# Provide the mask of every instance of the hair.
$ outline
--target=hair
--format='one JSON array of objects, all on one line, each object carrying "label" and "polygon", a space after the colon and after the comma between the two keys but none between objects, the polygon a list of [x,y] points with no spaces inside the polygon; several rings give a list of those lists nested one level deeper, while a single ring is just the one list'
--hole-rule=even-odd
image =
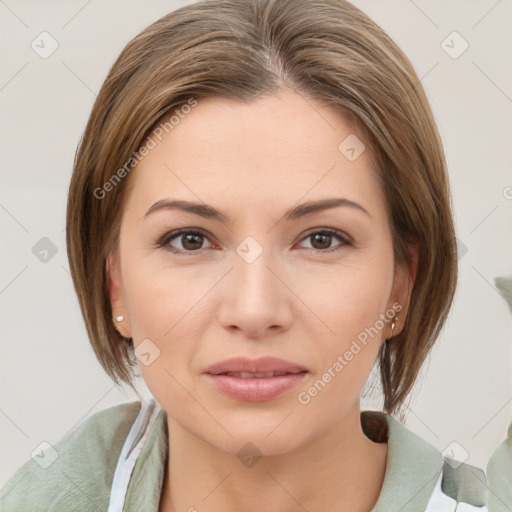
[{"label": "hair", "polygon": [[137,152],[158,124],[173,111],[191,103],[191,98],[220,97],[246,103],[261,95],[277,93],[283,85],[304,96],[321,101],[352,119],[354,124],[362,128],[386,197],[392,232],[395,262],[411,266],[409,244],[419,243],[418,266],[403,329],[388,343],[382,343],[378,358],[385,412],[394,413],[401,407],[444,324],[454,296],[457,278],[457,251],[445,157],[441,141],[425,92],[410,62],[393,40],[368,16],[345,0],[207,0],[181,7],[151,24],[127,44],[108,73],[94,104],[86,128],[76,152],[67,205],[66,241],[71,274],[91,344],[99,361],[113,382],[133,385],[135,361],[132,339],[124,338],[114,326],[108,287],[107,258],[117,252],[122,214],[130,177],[125,175],[137,164]]}]

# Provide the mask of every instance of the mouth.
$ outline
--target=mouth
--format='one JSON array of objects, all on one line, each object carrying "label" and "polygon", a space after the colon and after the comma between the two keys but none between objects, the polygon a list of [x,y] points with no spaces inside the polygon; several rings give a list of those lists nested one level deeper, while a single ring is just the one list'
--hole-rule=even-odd
[{"label": "mouth", "polygon": [[274,357],[267,356],[256,359],[251,359],[244,357],[236,357],[225,360],[208,367],[204,372],[212,375],[221,375],[221,374],[233,376],[240,378],[266,378],[290,374],[295,374],[307,371],[306,367],[300,365],[295,363]]},{"label": "mouth", "polygon": [[272,400],[284,394],[299,385],[309,373],[307,369],[299,365],[279,359],[266,357],[256,360],[251,360],[244,358],[236,358],[221,362],[208,368],[204,373],[213,389],[234,400],[246,402],[264,402]]},{"label": "mouth", "polygon": [[259,379],[276,377],[286,375],[295,375],[299,373],[303,373],[307,371],[305,370],[301,371],[293,372],[273,372],[261,373],[239,372],[225,372],[211,375],[224,375],[232,377],[240,378],[244,379],[257,378]]}]

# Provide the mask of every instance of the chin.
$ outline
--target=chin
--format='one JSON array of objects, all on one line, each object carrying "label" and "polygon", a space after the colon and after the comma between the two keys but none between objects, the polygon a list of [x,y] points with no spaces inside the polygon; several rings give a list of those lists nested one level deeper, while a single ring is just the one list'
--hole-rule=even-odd
[{"label": "chin", "polygon": [[310,440],[315,434],[311,432],[307,422],[303,421],[299,417],[293,418],[294,414],[290,414],[291,407],[276,408],[272,411],[256,411],[248,412],[246,408],[230,414],[220,414],[219,408],[216,416],[217,420],[228,430],[229,434],[223,429],[219,427],[214,430],[204,431],[195,433],[209,444],[227,453],[238,455],[242,454],[265,456],[279,455],[296,449]]},{"label": "chin", "polygon": [[245,464],[249,466],[261,457],[282,455],[300,447],[301,443],[297,436],[288,431],[278,435],[272,434],[269,436],[255,429],[248,429],[245,431],[233,432],[233,438],[226,438],[226,435],[221,439],[204,439],[208,442],[223,452],[237,456],[244,464],[247,457],[252,458],[249,464]]}]

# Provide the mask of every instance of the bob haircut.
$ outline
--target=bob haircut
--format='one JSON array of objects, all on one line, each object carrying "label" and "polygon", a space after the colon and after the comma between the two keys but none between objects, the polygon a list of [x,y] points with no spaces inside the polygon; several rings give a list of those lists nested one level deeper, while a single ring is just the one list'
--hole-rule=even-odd
[{"label": "bob haircut", "polygon": [[103,368],[116,383],[125,382],[133,388],[135,361],[133,339],[124,338],[114,326],[108,287],[107,258],[117,252],[124,201],[130,181],[129,172],[137,163],[138,150],[164,119],[202,97],[226,98],[246,103],[263,94],[273,94],[285,85],[304,97],[319,100],[353,120],[353,125],[361,128],[386,197],[393,238],[395,264],[410,264],[410,243],[419,243],[417,271],[403,330],[390,341],[382,344],[378,357],[385,411],[391,414],[402,407],[431,348],[445,323],[454,296],[457,279],[457,252],[444,150],[428,100],[410,61],[391,38],[365,14],[345,0],[204,0],[172,11],[146,28],[126,45],[102,85],[76,153],[67,206],[66,242],[71,274],[92,347]]}]

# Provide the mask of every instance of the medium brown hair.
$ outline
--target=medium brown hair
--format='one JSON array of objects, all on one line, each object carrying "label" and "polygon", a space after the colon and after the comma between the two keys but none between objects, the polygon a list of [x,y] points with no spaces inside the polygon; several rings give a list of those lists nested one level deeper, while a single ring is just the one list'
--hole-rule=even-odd
[{"label": "medium brown hair", "polygon": [[[217,96],[245,102],[263,94],[273,94],[286,85],[305,97],[315,98],[350,116],[362,129],[376,164],[388,204],[396,262],[410,264],[408,247],[413,240],[419,243],[418,269],[403,330],[389,343],[383,343],[378,357],[386,412],[393,413],[403,404],[446,319],[453,298],[457,277],[457,255],[445,158],[440,138],[426,95],[409,60],[389,36],[365,14],[345,0],[208,0],[184,6],[154,22],[128,43],[111,68],[95,102],[82,139],[76,153],[67,206],[67,246],[70,269],[90,341],[103,368],[114,381],[131,385],[136,365],[132,340],[123,338],[114,327],[108,289],[107,258],[117,250],[122,212],[130,178],[126,164],[134,165],[134,155],[162,119],[194,98]],[[123,179],[111,180],[119,169],[124,168]]]}]

